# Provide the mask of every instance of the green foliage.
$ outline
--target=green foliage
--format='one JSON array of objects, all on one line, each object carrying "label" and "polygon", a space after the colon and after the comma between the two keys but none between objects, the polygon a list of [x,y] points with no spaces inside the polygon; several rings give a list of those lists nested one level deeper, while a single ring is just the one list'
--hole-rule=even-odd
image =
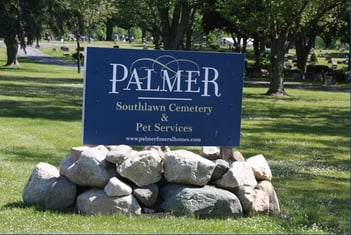
[{"label": "green foliage", "polygon": [[[23,205],[21,195],[25,184],[34,166],[40,162],[47,162],[58,167],[61,160],[70,154],[70,148],[81,144],[82,77],[74,72],[74,69],[41,64],[20,58],[21,67],[0,67],[0,163],[0,184],[1,188],[0,201],[1,233],[157,233],[223,233],[230,234],[237,233],[262,234],[281,233],[285,234],[308,233],[350,233],[350,203],[350,165],[349,144],[350,97],[348,92],[335,92],[288,88],[289,97],[276,98],[263,95],[267,87],[245,84],[243,99],[241,145],[237,148],[246,158],[261,153],[267,158],[273,174],[273,183],[279,197],[282,213],[276,216],[262,215],[233,219],[216,219],[200,220],[195,218],[167,216],[163,218],[152,216],[131,217],[122,215],[104,216],[82,216],[69,211],[49,211],[33,206]],[[0,64],[5,62],[5,49],[0,47]],[[193,151],[199,151],[200,147],[188,147]]]}]

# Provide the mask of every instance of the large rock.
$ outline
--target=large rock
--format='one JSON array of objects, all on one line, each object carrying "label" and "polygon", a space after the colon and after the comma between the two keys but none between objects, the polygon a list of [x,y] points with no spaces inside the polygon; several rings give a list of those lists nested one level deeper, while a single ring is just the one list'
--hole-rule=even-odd
[{"label": "large rock", "polygon": [[230,169],[219,179],[215,181],[215,185],[219,186],[217,187],[225,188],[231,191],[235,192],[242,186],[246,186],[255,187],[257,184],[253,171],[250,165],[246,162],[237,161],[232,163],[232,165]]},{"label": "large rock", "polygon": [[164,161],[164,173],[165,179],[169,182],[184,184],[189,184],[201,186],[207,184],[210,180],[215,167],[215,163],[196,154],[186,150],[175,150],[173,151],[167,152]]},{"label": "large rock", "polygon": [[233,161],[245,161],[245,159],[241,152],[240,152],[236,150],[234,150],[233,153]]},{"label": "large rock", "polygon": [[[73,156],[69,156],[65,158],[60,162],[60,164],[59,169],[60,175],[66,176],[67,174],[67,169],[73,165],[77,160]],[[79,156],[80,158],[80,155]]]},{"label": "large rock", "polygon": [[130,157],[123,162],[117,166],[117,171],[122,177],[126,178],[134,183],[140,187],[158,182],[162,176],[162,172],[161,159],[157,151],[153,150],[144,150],[146,151],[141,151],[136,155]]},{"label": "large rock", "polygon": [[107,183],[109,179],[117,175],[115,170],[115,166],[105,160],[106,155],[109,151],[105,148],[99,147],[94,147],[96,148],[91,148],[82,152],[78,160],[74,162],[74,163],[65,170],[61,170],[61,174],[65,175],[68,178],[74,183],[81,186],[88,187],[98,187],[103,188]]},{"label": "large rock", "polygon": [[118,196],[118,197],[122,196],[126,196],[131,194],[132,192],[132,188],[128,185],[120,180],[116,177],[112,177],[104,188],[104,190],[107,196]]},{"label": "large rock", "polygon": [[45,200],[45,208],[50,209],[64,209],[73,206],[77,195],[77,189],[76,185],[72,183],[69,179],[63,176],[60,176],[53,182],[49,190],[49,192]]},{"label": "large rock", "polygon": [[126,152],[126,153],[131,151],[132,149],[132,147],[131,146],[120,144],[122,145],[109,145],[105,147],[110,151],[119,151]]},{"label": "large rock", "polygon": [[40,163],[36,165],[31,174],[26,184],[22,194],[23,202],[26,204],[37,204],[45,207],[45,201],[48,196],[51,185],[54,183],[59,176],[59,172],[56,167],[47,163],[40,162]]},{"label": "large rock", "polygon": [[71,150],[71,156],[74,161],[77,161],[81,155],[82,152],[91,148],[87,146],[80,146],[78,147],[72,147]]},{"label": "large rock", "polygon": [[203,146],[201,149],[200,155],[205,158],[211,160],[215,160],[220,158],[220,148],[215,146]]},{"label": "large rock", "polygon": [[267,180],[271,181],[272,177],[272,174],[269,166],[265,158],[262,154],[261,154],[254,156],[247,159],[247,161],[250,165],[252,168],[254,172],[254,174],[257,180]]},{"label": "large rock", "polygon": [[120,213],[131,215],[141,215],[141,208],[134,196],[131,194],[127,196],[119,197],[108,197],[102,189],[93,188],[81,194],[77,198],[76,207],[79,213],[84,214],[93,215],[97,214],[108,215]]},{"label": "large rock", "polygon": [[207,185],[203,187],[198,187],[186,185],[173,184],[169,184],[164,187],[160,191],[163,201],[161,208],[166,211],[171,212],[177,216],[182,216],[186,215],[195,216],[201,218],[222,218],[240,216],[242,215],[242,207],[240,202],[236,195],[226,190]]},{"label": "large rock", "polygon": [[170,150],[169,146],[146,146],[145,145],[144,150],[156,150],[159,154],[159,155],[163,160],[164,158],[166,153],[170,151]]},{"label": "large rock", "polygon": [[251,212],[258,213],[268,212],[269,210],[270,203],[269,200],[269,196],[267,193],[260,189],[254,189],[255,191],[255,198],[253,202]]},{"label": "large rock", "polygon": [[258,213],[279,213],[280,211],[279,203],[278,198],[274,189],[270,181],[265,180],[258,183],[255,188],[251,187],[240,187],[236,194],[240,200],[242,204],[245,214]]},{"label": "large rock", "polygon": [[254,188],[250,186],[243,186],[239,187],[236,193],[235,193],[241,202],[243,209],[243,210],[245,214],[249,214],[253,209],[253,204],[255,200],[255,198],[256,192]]},{"label": "large rock", "polygon": [[211,181],[217,180],[218,179],[224,175],[228,170],[230,167],[228,162],[222,159],[219,159],[215,160],[215,168],[211,177]]},{"label": "large rock", "polygon": [[145,206],[148,207],[153,207],[155,204],[158,198],[159,191],[159,187],[155,184],[151,184],[143,187],[133,189],[133,194],[138,200],[140,202]]},{"label": "large rock", "polygon": [[266,180],[264,180],[259,182],[255,189],[261,190],[267,194],[269,199],[269,208],[268,206],[269,212],[275,213],[279,213],[280,211],[280,207],[278,197],[274,188],[271,182]]},{"label": "large rock", "polygon": [[133,151],[131,147],[126,145],[118,145],[116,146],[110,146],[110,153],[109,151],[106,155],[106,159],[107,161],[118,165],[128,158],[128,157]]}]

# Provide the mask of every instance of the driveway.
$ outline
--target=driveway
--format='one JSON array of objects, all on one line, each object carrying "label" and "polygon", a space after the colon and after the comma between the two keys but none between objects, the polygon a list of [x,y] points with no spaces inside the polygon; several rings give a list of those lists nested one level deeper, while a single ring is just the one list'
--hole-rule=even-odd
[{"label": "driveway", "polygon": [[[64,61],[57,59],[51,57],[41,51],[33,45],[34,46],[27,46],[26,49],[26,54],[23,49],[19,49],[18,53],[18,57],[20,58],[22,57],[30,59],[41,63],[58,65],[75,68],[78,66],[76,64],[65,61]],[[41,47],[58,46],[58,44],[42,43],[40,45]],[[6,47],[5,46],[4,41],[0,40],[0,46]]]},{"label": "driveway", "polygon": [[76,64],[61,60],[51,57],[46,54],[45,54],[38,49],[33,46],[27,46],[26,49],[26,53],[24,53],[24,50],[20,49],[18,53],[19,58],[20,57],[23,57],[39,62],[47,64],[51,64],[58,65],[74,68],[78,66]]}]

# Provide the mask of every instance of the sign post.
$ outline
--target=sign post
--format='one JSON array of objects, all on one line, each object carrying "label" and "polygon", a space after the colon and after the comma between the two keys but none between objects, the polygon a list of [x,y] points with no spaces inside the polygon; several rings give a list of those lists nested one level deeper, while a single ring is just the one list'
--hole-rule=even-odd
[{"label": "sign post", "polygon": [[243,54],[228,53],[172,51],[101,48],[86,47],[83,116],[83,144],[109,144],[207,146],[211,145],[224,146],[238,146],[240,142],[240,135],[244,58]]}]

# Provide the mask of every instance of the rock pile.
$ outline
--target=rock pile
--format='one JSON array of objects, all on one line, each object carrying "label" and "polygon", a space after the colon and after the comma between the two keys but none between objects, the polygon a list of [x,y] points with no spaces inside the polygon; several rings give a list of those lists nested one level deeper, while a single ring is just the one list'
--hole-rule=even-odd
[{"label": "rock pile", "polygon": [[126,145],[109,146],[73,147],[70,155],[61,161],[59,170],[55,167],[47,163],[40,163],[36,165],[29,178],[22,195],[24,203],[40,205],[48,209],[64,209],[74,207],[80,214],[106,214],[123,213],[131,215],[139,215],[144,213],[168,212],[178,216],[188,215],[202,218],[221,218],[241,216],[253,213],[280,212],[278,197],[271,182],[272,176],[269,166],[263,155],[258,155],[245,159],[237,150],[226,160],[220,159],[220,152],[218,147],[203,147],[200,155],[186,150],[171,150],[165,147],[151,146],[145,147],[145,150],[137,151]]}]

